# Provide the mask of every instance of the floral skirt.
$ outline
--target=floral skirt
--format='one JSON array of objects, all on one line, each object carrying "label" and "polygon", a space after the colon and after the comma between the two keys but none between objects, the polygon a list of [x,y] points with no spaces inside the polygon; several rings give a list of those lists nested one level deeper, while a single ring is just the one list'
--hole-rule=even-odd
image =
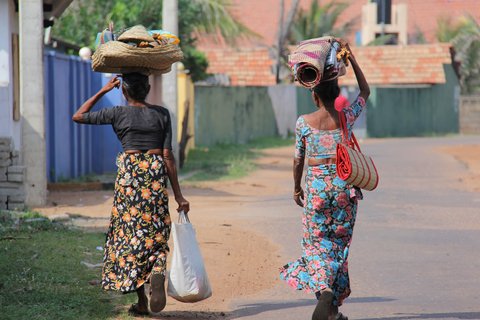
[{"label": "floral skirt", "polygon": [[167,242],[169,238],[171,222],[168,207],[168,196],[166,188],[166,170],[164,162],[161,156],[142,153],[134,154],[120,153],[117,158],[118,171],[115,185],[114,200],[104,253],[104,264],[102,272],[102,287],[106,290],[114,290],[126,293],[136,290],[149,280],[152,273],[166,274],[166,256],[169,249]]},{"label": "floral skirt", "polygon": [[336,165],[321,165],[308,168],[306,179],[304,213],[302,221],[303,227],[303,238],[301,243],[303,250],[303,254],[301,258],[286,265],[280,270],[282,279],[287,281],[289,285],[296,289],[315,293],[327,288],[333,289],[334,297],[334,305],[341,305],[344,299],[350,295],[350,290],[347,258],[355,221],[357,208],[357,200],[362,198],[360,190],[348,185],[336,175]]}]

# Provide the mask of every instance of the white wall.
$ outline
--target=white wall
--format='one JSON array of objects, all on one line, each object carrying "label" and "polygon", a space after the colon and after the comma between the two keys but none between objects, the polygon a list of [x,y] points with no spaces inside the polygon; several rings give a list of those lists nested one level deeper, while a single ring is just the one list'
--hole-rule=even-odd
[{"label": "white wall", "polygon": [[268,91],[272,104],[277,124],[278,133],[284,138],[287,138],[289,134],[293,134],[295,132],[295,128],[297,117],[297,98],[296,87],[292,85],[277,85],[268,87]]},{"label": "white wall", "polygon": [[18,34],[18,15],[15,11],[13,1],[7,0],[0,0],[0,87],[0,137],[12,137],[14,142],[14,148],[20,151],[21,143],[21,132],[20,121],[13,121],[13,87],[12,83],[13,79],[12,56],[12,33]]}]

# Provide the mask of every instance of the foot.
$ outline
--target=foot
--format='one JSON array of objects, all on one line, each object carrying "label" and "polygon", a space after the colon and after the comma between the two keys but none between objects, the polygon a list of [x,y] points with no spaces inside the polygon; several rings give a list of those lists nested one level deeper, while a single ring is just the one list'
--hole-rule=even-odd
[{"label": "foot", "polygon": [[165,276],[160,274],[153,274],[151,277],[151,289],[150,306],[150,310],[155,313],[162,311],[165,307],[166,303],[165,282]]},{"label": "foot", "polygon": [[336,316],[335,320],[348,320],[348,317],[344,315],[341,313],[337,313]]},{"label": "foot", "polygon": [[329,320],[329,317],[332,312],[333,306],[332,304],[333,300],[333,292],[329,290],[325,290],[323,291],[322,291],[316,307],[312,316],[312,320]]},{"label": "foot", "polygon": [[145,306],[141,306],[137,303],[133,304],[132,304],[128,311],[129,314],[133,316],[144,316],[149,315],[149,312],[147,307]]}]

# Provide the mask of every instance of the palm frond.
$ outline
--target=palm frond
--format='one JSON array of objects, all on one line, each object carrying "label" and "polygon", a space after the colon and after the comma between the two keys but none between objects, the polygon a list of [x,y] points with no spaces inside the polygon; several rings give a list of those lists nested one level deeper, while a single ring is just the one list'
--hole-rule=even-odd
[{"label": "palm frond", "polygon": [[328,35],[332,35],[338,37],[343,37],[349,33],[356,20],[346,22],[338,27],[335,27],[340,16],[348,6],[348,3],[334,1],[321,5],[320,5],[318,1],[313,1],[308,10],[299,10],[298,14],[294,22],[290,31],[289,38],[290,43],[297,43],[303,40]]},{"label": "palm frond", "polygon": [[238,20],[231,14],[232,6],[232,0],[191,0],[194,2],[200,7],[200,11],[202,14],[198,25],[195,27],[196,31],[212,34],[220,34],[221,36],[227,43],[234,44],[236,39],[243,37],[260,37],[258,34],[251,30]]}]

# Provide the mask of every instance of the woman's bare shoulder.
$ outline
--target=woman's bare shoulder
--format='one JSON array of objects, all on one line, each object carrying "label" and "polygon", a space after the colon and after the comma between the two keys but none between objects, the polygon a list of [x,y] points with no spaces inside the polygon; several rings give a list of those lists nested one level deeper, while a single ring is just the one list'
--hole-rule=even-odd
[{"label": "woman's bare shoulder", "polygon": [[315,111],[311,113],[302,115],[303,119],[308,122],[309,120],[313,120],[319,117],[318,116],[319,111],[317,111],[319,110]]}]

